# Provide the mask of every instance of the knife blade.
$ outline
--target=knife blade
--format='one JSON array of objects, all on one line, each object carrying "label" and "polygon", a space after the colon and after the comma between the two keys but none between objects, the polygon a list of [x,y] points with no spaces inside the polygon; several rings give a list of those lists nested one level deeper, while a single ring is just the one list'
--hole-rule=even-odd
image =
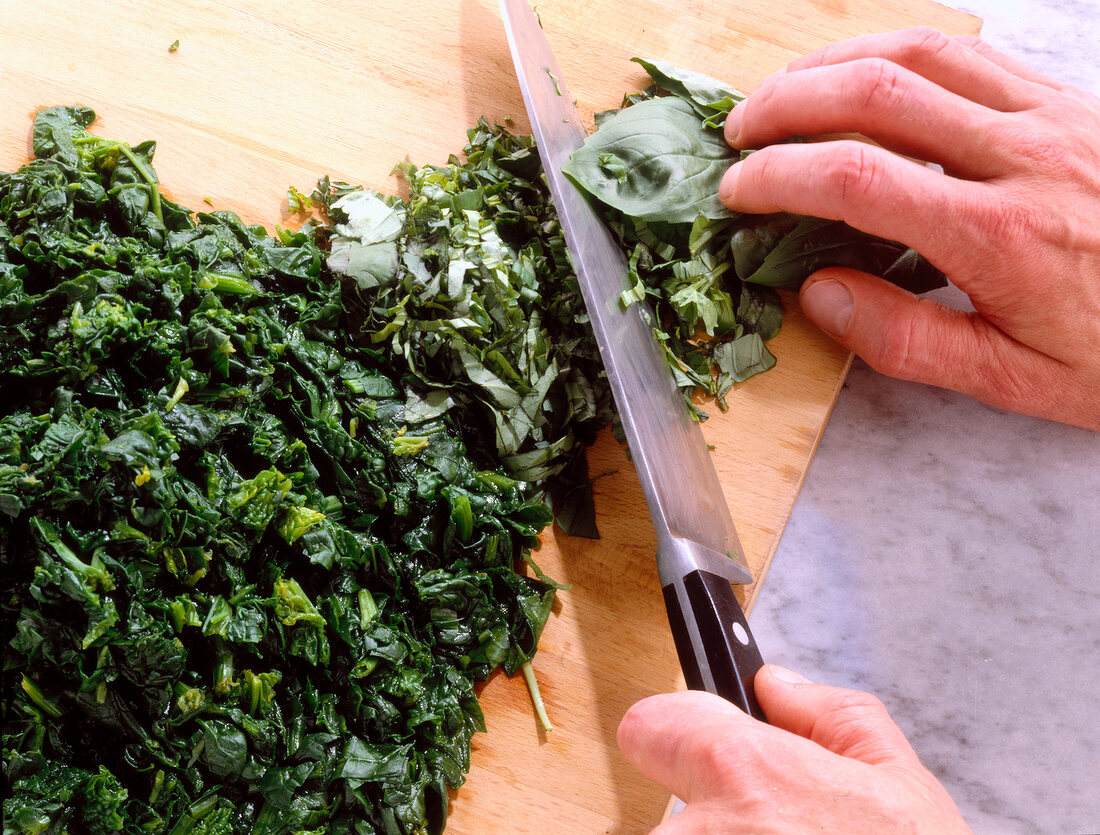
[{"label": "knife blade", "polygon": [[689,687],[717,693],[762,720],[751,682],[763,661],[731,585],[753,581],[701,429],[690,415],[650,323],[653,315],[640,303],[624,309],[619,298],[628,287],[628,265],[618,244],[582,194],[562,173],[562,166],[585,139],[585,131],[539,21],[526,0],[501,0],[502,15],[519,83],[551,193],[657,537],[657,566],[677,653]]}]

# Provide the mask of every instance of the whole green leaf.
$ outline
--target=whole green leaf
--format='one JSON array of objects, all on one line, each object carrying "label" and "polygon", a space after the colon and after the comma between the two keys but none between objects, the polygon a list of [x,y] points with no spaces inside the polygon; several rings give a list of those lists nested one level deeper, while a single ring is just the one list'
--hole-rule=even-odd
[{"label": "whole green leaf", "polygon": [[[649,221],[690,223],[700,214],[710,218],[724,218],[733,216],[718,200],[718,186],[724,173],[737,158],[718,130],[704,129],[692,104],[674,97],[645,100],[622,110],[602,123],[561,169],[578,186],[603,203],[627,215]],[[615,160],[615,166],[600,161]]]},{"label": "whole green leaf", "polygon": [[[696,387],[714,395],[721,409],[727,407],[725,396],[735,383],[774,366],[775,358],[762,344],[778,332],[783,311],[777,295],[761,293],[759,287],[794,290],[818,268],[844,266],[876,274],[914,293],[945,285],[947,279],[934,265],[906,246],[854,230],[842,223],[780,213],[760,216],[735,214],[725,210],[717,199],[718,186],[727,168],[742,157],[725,146],[719,127],[727,112],[744,97],[734,89],[711,78],[664,63],[635,58],[652,77],[656,87],[625,99],[622,110],[598,114],[597,127],[563,169],[580,187],[591,194],[628,254],[631,289],[621,296],[623,305],[646,299],[656,308],[655,332],[664,345],[670,367],[692,414],[702,420],[706,414],[690,400]],[[704,176],[695,177],[679,163],[678,151],[697,145],[708,150],[696,162],[714,164]],[[651,166],[650,154],[663,161]],[[657,97],[657,88],[669,95]]]}]

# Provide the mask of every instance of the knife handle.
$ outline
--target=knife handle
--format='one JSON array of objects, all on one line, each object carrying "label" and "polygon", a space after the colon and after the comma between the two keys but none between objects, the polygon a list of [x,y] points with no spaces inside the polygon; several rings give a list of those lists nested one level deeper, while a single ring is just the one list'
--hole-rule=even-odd
[{"label": "knife handle", "polygon": [[728,580],[705,570],[698,569],[663,587],[665,602],[676,648],[688,687],[715,693],[730,701],[755,718],[767,721],[755,697],[753,683],[756,672],[763,666],[763,661],[742,609]]}]

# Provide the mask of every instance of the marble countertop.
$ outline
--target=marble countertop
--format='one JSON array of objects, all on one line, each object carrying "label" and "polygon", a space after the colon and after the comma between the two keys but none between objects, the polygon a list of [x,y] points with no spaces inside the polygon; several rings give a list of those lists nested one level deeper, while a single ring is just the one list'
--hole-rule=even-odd
[{"label": "marble countertop", "polygon": [[[1003,412],[957,394],[881,377],[857,359],[843,389],[751,619],[764,656],[819,681],[869,690],[882,698],[926,764],[946,786],[976,833],[1100,833],[1100,487],[1100,434]],[[983,36],[996,47],[1053,77],[1100,93],[1100,4],[1091,0],[972,0],[954,5],[984,18]]]}]

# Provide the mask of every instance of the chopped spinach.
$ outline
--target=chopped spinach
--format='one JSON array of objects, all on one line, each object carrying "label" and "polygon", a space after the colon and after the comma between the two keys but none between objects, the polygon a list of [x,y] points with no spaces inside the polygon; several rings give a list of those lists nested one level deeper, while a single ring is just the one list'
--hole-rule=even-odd
[{"label": "chopped spinach", "polygon": [[[3,622],[4,832],[337,833],[425,833],[443,829],[450,789],[463,783],[473,733],[485,727],[474,684],[500,668],[511,675],[531,658],[550,609],[555,586],[516,572],[551,515],[526,484],[499,471],[489,455],[477,464],[453,419],[410,393],[392,371],[397,328],[371,340],[399,315],[364,308],[360,280],[334,275],[310,233],[280,230],[275,237],[227,212],[191,212],[159,194],[151,142],[133,146],[87,134],[95,115],[86,108],[49,108],[34,124],[35,161],[0,177],[0,600]],[[472,213],[463,234],[488,237]],[[376,271],[389,254],[369,258]]]}]

